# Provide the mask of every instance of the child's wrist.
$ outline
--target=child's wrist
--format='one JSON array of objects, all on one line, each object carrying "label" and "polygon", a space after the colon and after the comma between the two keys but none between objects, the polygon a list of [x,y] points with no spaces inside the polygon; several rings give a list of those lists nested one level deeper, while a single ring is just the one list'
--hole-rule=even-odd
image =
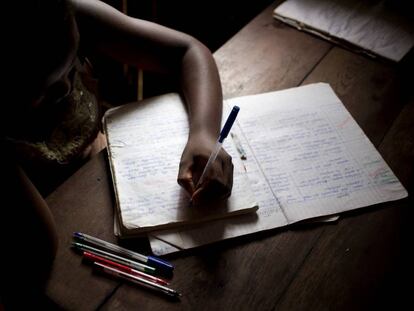
[{"label": "child's wrist", "polygon": [[188,141],[192,141],[207,143],[214,143],[218,140],[219,132],[217,131],[205,129],[199,129],[197,130],[190,130]]}]

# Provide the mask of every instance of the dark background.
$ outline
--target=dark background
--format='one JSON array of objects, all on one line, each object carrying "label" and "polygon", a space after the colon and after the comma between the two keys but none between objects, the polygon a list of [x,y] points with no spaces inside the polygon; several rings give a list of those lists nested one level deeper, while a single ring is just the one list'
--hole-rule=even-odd
[{"label": "dark background", "polygon": [[[262,10],[274,1],[268,0],[250,0],[246,1],[226,0],[222,1],[216,0],[205,1],[181,0],[105,0],[106,3],[131,16],[152,21],[189,34],[198,39],[214,52],[236,33]],[[114,105],[137,100],[137,67],[126,67],[109,59],[94,57],[92,61],[96,74],[99,79],[100,95],[104,101]],[[171,77],[144,72],[143,77],[143,94],[144,98],[171,91],[176,90],[176,81]]]}]

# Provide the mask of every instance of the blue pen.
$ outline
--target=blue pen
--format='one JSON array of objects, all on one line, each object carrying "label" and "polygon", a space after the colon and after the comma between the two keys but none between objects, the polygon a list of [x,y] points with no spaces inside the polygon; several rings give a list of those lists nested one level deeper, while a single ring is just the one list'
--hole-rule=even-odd
[{"label": "blue pen", "polygon": [[112,251],[119,255],[123,255],[133,259],[137,260],[146,264],[150,266],[155,267],[163,271],[167,272],[171,272],[174,268],[170,263],[159,258],[151,256],[146,256],[111,243],[102,240],[80,232],[74,232],[73,237],[77,239],[102,248],[108,251]]},{"label": "blue pen", "polygon": [[240,109],[238,106],[234,106],[227,119],[224,126],[223,127],[220,134],[213,151],[210,156],[206,165],[197,183],[196,188],[197,189],[202,183],[204,179],[206,173],[209,169],[215,160],[222,146],[224,139],[227,137],[234,122]]}]

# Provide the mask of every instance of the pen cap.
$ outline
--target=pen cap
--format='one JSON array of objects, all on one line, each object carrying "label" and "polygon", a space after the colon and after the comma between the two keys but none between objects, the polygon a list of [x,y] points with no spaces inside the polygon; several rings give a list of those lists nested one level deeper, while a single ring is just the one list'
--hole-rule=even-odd
[{"label": "pen cap", "polygon": [[240,109],[238,106],[234,106],[227,119],[220,134],[219,141],[221,143],[223,142],[226,137],[227,137]]}]

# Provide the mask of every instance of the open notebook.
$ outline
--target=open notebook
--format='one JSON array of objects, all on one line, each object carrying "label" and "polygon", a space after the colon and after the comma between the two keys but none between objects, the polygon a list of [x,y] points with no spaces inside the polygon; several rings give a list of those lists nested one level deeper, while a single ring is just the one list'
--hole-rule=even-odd
[{"label": "open notebook", "polygon": [[407,196],[407,192],[328,84],[319,83],[273,92],[230,99],[225,102],[230,106],[237,104],[241,111],[232,130],[237,136],[246,153],[245,167],[260,208],[257,213],[248,214],[225,220],[215,221],[195,227],[155,232],[151,233],[150,240],[152,251],[156,254],[161,255],[251,233],[284,226],[303,220],[330,215],[388,201],[400,199]]},{"label": "open notebook", "polygon": [[[239,159],[232,139],[225,140],[223,147],[233,156],[234,172],[232,196],[224,203],[210,206],[196,207],[191,206],[188,194],[178,185],[177,180],[178,171],[181,155],[188,137],[188,117],[183,102],[178,94],[173,93],[151,98],[137,103],[133,103],[108,110],[104,117],[104,128],[108,144],[107,148],[114,188],[116,202],[115,219],[115,233],[121,237],[129,237],[157,229],[181,226],[256,211],[258,207],[250,186],[244,167]],[[222,116],[227,117],[227,111]]]}]

